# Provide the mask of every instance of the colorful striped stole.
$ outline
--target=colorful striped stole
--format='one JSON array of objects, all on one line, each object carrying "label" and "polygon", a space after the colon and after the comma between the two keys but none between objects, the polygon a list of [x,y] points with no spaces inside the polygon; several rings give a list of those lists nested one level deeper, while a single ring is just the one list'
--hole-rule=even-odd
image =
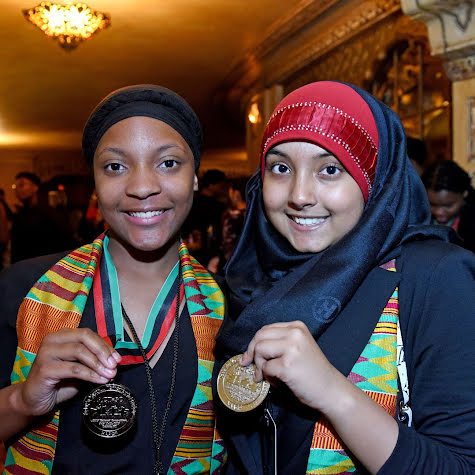
[{"label": "colorful striped stole", "polygon": [[[217,284],[203,267],[190,256],[185,245],[181,243],[179,249],[180,258],[184,281],[185,293],[198,353],[198,379],[191,405],[169,472],[190,474],[205,473],[218,473],[226,458],[224,445],[215,428],[211,386],[211,377],[214,361],[213,352],[215,343],[214,339],[224,318],[224,298]],[[18,346],[11,378],[12,384],[25,381],[43,338],[47,334],[63,328],[77,328],[83,312],[103,250],[103,234],[91,244],[82,247],[72,252],[58,262],[39,279],[26,296],[19,309],[17,320]],[[48,474],[52,472],[60,417],[60,410],[37,419],[28,433],[24,433],[8,447],[3,474]]]},{"label": "colorful striped stole", "polygon": [[[397,344],[396,340],[399,303],[397,286],[385,307],[375,328],[366,346],[349,374],[347,378],[374,400],[387,412],[394,418],[396,413],[396,403],[398,388],[398,377],[396,361]],[[351,473],[355,471],[354,463],[344,450],[343,444],[327,419],[323,416],[315,425],[307,467],[306,474],[338,474]],[[396,271],[395,259],[380,267],[390,271]]]},{"label": "colorful striped stole", "polygon": [[189,254],[186,246],[182,243],[180,247],[180,257],[187,304],[195,337],[198,355],[198,381],[185,424],[169,469],[168,474],[218,474],[226,458],[225,446],[217,431],[214,416],[211,379],[214,365],[214,358],[215,338],[224,317],[224,297],[219,287],[209,273],[193,258]]}]

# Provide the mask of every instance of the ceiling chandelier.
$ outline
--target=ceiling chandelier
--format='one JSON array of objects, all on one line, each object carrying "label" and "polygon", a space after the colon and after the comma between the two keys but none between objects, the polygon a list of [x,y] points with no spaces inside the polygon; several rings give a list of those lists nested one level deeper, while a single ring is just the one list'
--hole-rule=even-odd
[{"label": "ceiling chandelier", "polygon": [[71,50],[75,48],[83,41],[89,38],[94,34],[110,25],[110,18],[108,14],[95,11],[84,3],[68,4],[64,5],[52,2],[44,1],[37,6],[30,9],[22,10],[25,18],[43,31],[45,35],[58,41],[60,46],[67,50]]}]

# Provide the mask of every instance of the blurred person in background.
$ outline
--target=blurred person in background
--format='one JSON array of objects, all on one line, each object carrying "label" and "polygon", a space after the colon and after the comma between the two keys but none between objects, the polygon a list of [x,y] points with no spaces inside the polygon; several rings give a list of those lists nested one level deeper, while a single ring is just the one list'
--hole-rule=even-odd
[{"label": "blurred person in background", "polygon": [[5,197],[4,190],[0,188],[0,271],[6,264],[6,254],[10,237],[10,228],[12,212],[5,201]]},{"label": "blurred person in background", "polygon": [[454,161],[448,160],[444,160],[429,167],[423,175],[422,178],[427,191],[432,213],[433,223],[452,227],[459,235],[463,241],[462,246],[475,253],[475,192],[471,185],[470,176],[458,165]]},{"label": "blurred person in background", "polygon": [[193,207],[184,225],[183,234],[186,242],[194,256],[206,267],[211,259],[218,255],[222,239],[221,230],[221,218],[226,208],[228,184],[225,173],[217,169],[212,169],[206,171],[199,181],[199,190],[194,199]]},{"label": "blurred person in background", "polygon": [[227,206],[221,217],[220,233],[221,235],[221,244],[219,250],[219,254],[210,260],[208,264],[208,269],[213,272],[222,275],[224,274],[224,267],[231,256],[236,246],[238,240],[243,228],[244,222],[246,203],[244,197],[246,184],[249,178],[246,177],[229,180],[228,197]]},{"label": "blurred person in background", "polygon": [[103,232],[104,232],[107,226],[102,216],[98,203],[98,199],[96,189],[91,194],[87,208],[84,215],[79,222],[78,235],[78,239],[81,245],[82,244],[90,242]]},{"label": "blurred person in background", "polygon": [[427,158],[427,149],[423,141],[417,138],[407,136],[407,154],[412,164],[419,176],[423,175],[426,160]]},{"label": "blurred person in background", "polygon": [[65,250],[71,247],[72,241],[67,228],[62,224],[55,210],[49,206],[40,202],[39,194],[41,182],[38,176],[33,173],[24,171],[16,174],[14,188],[16,196],[21,205],[13,216],[13,220],[11,232],[11,263],[22,260]]}]

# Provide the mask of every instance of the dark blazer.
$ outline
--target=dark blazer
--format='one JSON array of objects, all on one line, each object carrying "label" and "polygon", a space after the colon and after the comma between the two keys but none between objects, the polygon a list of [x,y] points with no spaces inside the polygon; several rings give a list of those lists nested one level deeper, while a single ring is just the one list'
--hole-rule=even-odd
[{"label": "dark blazer", "polygon": [[[407,364],[412,409],[414,416],[412,429],[399,422],[399,437],[394,451],[380,471],[381,474],[407,473],[426,474],[475,473],[475,373],[473,366],[475,359],[475,258],[472,253],[452,245],[433,240],[407,244],[397,260],[397,272],[389,272],[378,267],[369,274],[342,312],[317,341],[330,363],[347,376],[368,341],[385,306],[395,287],[399,285],[399,313]],[[229,460],[227,474],[265,474],[259,447],[256,416],[236,415],[219,403],[218,418],[222,435],[228,440]],[[308,414],[300,414],[299,425],[290,428],[292,436],[285,439],[294,452],[286,455],[288,465],[280,468],[279,473],[297,475],[305,473],[313,426],[318,414],[309,410]],[[294,436],[301,437],[303,443],[295,445]],[[365,473],[363,467],[357,467],[360,473]],[[295,407],[295,400],[288,405]]]}]

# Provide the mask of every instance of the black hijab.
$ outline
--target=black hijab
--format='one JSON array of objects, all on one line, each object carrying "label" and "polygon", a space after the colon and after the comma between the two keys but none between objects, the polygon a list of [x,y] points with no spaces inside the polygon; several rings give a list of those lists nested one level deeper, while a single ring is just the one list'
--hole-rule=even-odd
[{"label": "black hijab", "polygon": [[[379,141],[376,171],[370,195],[361,218],[357,225],[337,243],[317,254],[298,252],[279,234],[268,220],[263,207],[261,170],[257,170],[247,185],[247,213],[243,231],[235,251],[225,270],[226,283],[229,289],[229,313],[231,318],[223,328],[217,341],[226,354],[242,353],[256,332],[264,325],[281,321],[303,320],[316,340],[346,305],[364,279],[372,269],[399,255],[401,245],[410,240],[436,238],[448,240],[448,232],[440,227],[428,225],[430,218],[430,208],[422,182],[407,158],[405,133],[399,118],[392,110],[363,90],[347,84],[360,95],[369,107],[376,123]],[[309,102],[315,98],[308,96]]]},{"label": "black hijab", "polygon": [[145,84],[125,87],[112,92],[101,101],[92,112],[84,128],[82,143],[83,155],[92,169],[94,154],[101,138],[110,127],[121,120],[136,116],[150,117],[164,122],[178,132],[188,144],[194,157],[195,165],[195,172],[199,168],[203,142],[203,136],[200,121],[190,105],[178,94],[164,87],[151,84]]}]

